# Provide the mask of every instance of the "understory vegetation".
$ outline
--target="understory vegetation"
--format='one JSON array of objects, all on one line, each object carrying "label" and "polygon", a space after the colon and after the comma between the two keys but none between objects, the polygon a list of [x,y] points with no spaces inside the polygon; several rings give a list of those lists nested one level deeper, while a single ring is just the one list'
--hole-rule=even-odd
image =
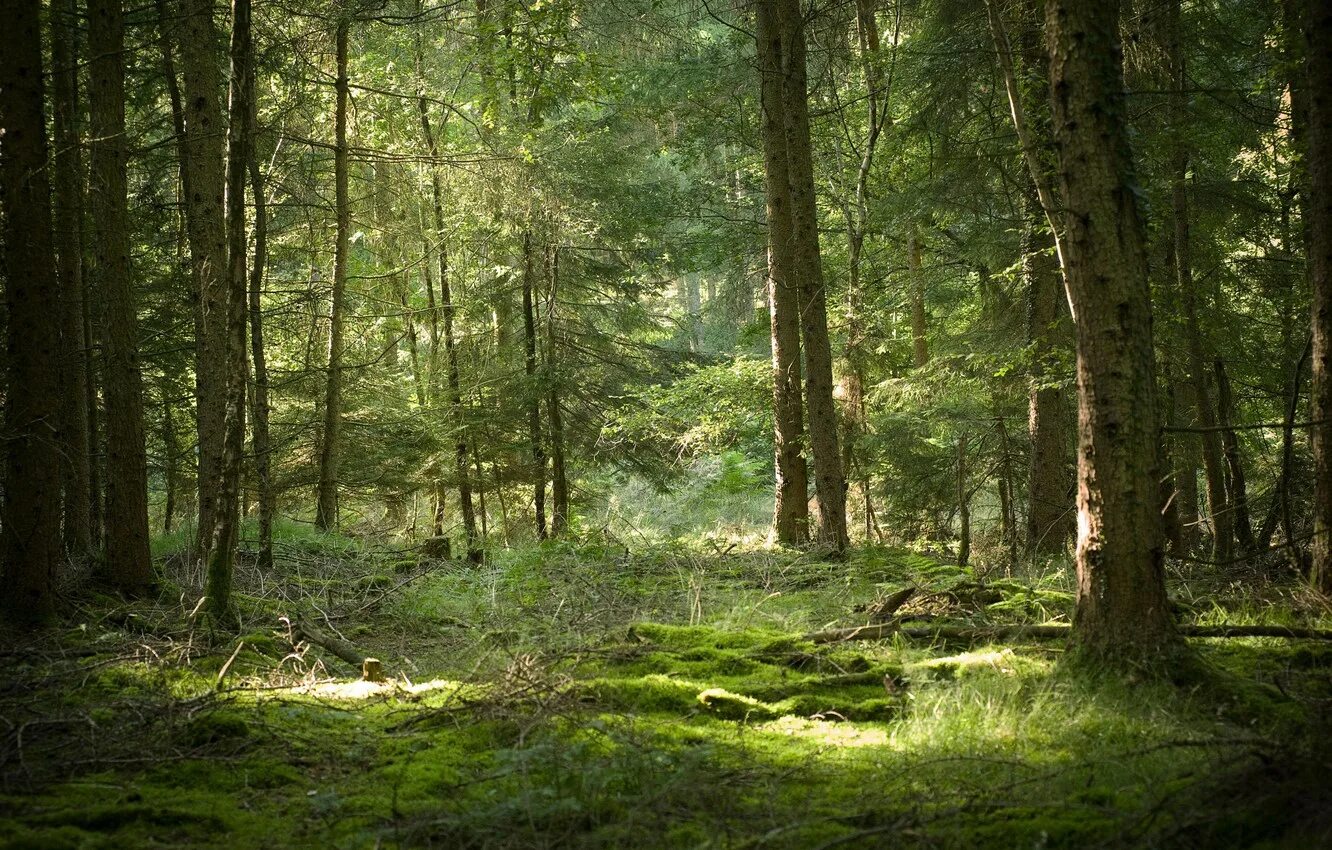
[{"label": "understory vegetation", "polygon": [[[179,539],[157,539],[162,593],[134,604],[74,590],[74,614],[59,632],[7,650],[0,710],[7,732],[0,762],[0,832],[10,848],[198,846],[451,847],[1314,847],[1332,838],[1327,713],[1332,647],[1271,639],[1193,640],[1198,663],[1166,680],[1148,671],[1126,677],[1062,663],[1063,642],[910,640],[811,642],[813,630],[876,622],[886,600],[917,590],[895,613],[905,624],[944,626],[1066,623],[1074,602],[1071,563],[1061,557],[1022,570],[957,564],[904,549],[865,547],[841,563],[717,536],[717,524],[700,521],[683,535],[633,515],[644,542],[625,545],[628,519],[569,540],[498,551],[484,565],[427,559],[416,550],[279,525],[274,570],[258,572],[243,545],[236,575],[241,633],[217,632],[199,614]],[[1178,567],[1168,582],[1180,622],[1328,626],[1332,618],[1315,596],[1251,575]],[[378,683],[299,635],[303,619],[382,660],[389,677]]]}]

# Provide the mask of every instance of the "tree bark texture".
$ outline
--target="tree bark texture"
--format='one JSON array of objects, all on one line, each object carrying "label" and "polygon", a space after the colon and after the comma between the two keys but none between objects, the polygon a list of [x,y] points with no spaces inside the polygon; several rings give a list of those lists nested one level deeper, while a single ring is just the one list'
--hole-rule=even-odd
[{"label": "tree bark texture", "polygon": [[185,211],[192,266],[198,295],[196,374],[198,448],[198,554],[206,563],[215,534],[225,436],[226,330],[228,289],[226,256],[224,124],[219,99],[218,39],[211,0],[182,0],[182,24],[179,43],[185,130],[182,182],[186,193]]},{"label": "tree bark texture", "polygon": [[1313,299],[1311,312],[1312,354],[1312,438],[1314,461],[1314,535],[1311,547],[1311,580],[1316,588],[1332,596],[1332,5],[1322,2],[1307,3],[1305,29],[1308,76],[1308,191],[1306,200]]},{"label": "tree bark texture", "polygon": [[0,33],[0,117],[6,130],[0,153],[0,206],[3,210],[4,260],[6,264],[7,350],[7,390],[5,399],[6,469],[0,551],[3,555],[4,607],[15,620],[38,624],[54,614],[52,583],[61,560],[59,446],[55,424],[58,415],[60,330],[57,313],[50,309],[50,301],[59,292],[51,230],[51,197],[44,104],[40,0],[19,0],[7,7],[6,25]]},{"label": "tree bark texture", "polygon": [[230,48],[231,72],[226,180],[228,263],[225,327],[224,446],[220,464],[216,532],[210,545],[206,589],[211,614],[224,620],[232,615],[230,598],[234,559],[239,534],[241,473],[245,427],[246,369],[245,335],[248,300],[247,250],[245,193],[249,166],[253,158],[251,122],[254,111],[254,82],[250,0],[233,0]]},{"label": "tree bark texture", "polygon": [[756,28],[761,90],[761,128],[764,162],[768,255],[767,282],[772,346],[775,464],[775,499],[772,535],[782,545],[801,545],[809,540],[808,473],[803,447],[804,433],[800,346],[800,314],[798,284],[793,274],[791,204],[787,164],[781,69],[782,44],[772,2],[758,2]]},{"label": "tree bark texture", "polygon": [[781,41],[782,82],[787,166],[791,205],[793,271],[799,283],[802,342],[805,356],[805,398],[819,509],[817,541],[835,552],[844,551],[848,543],[845,506],[846,490],[840,450],[836,409],[833,397],[832,357],[826,310],[826,292],[820,253],[809,117],[804,23],[799,0],[764,0],[774,3]]},{"label": "tree bark texture", "polygon": [[132,286],[127,185],[128,144],[125,129],[124,15],[120,0],[93,0],[89,3],[90,97],[90,145],[91,219],[94,229],[94,274],[99,283],[103,305],[102,321],[103,385],[106,415],[106,569],[109,580],[127,592],[142,593],[150,585],[152,576],[147,513],[147,477],[142,382],[139,360],[137,314]]},{"label": "tree bark texture", "polygon": [[1112,0],[1047,0],[1046,13],[1054,137],[1067,224],[1064,258],[1077,335],[1079,419],[1077,594],[1074,638],[1084,651],[1099,656],[1151,657],[1172,647],[1176,638],[1166,599],[1163,576],[1164,543],[1158,501],[1158,433],[1150,300],[1142,223],[1135,195],[1118,37],[1119,3]]}]

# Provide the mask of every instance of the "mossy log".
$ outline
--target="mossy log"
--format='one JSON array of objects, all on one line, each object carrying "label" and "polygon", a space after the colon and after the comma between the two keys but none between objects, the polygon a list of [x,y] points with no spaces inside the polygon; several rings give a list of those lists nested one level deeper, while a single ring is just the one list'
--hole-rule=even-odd
[{"label": "mossy log", "polygon": [[[854,627],[825,630],[804,635],[804,639],[816,644],[832,643],[845,641],[882,639],[898,633],[909,640],[936,639],[962,641],[1001,640],[1055,640],[1067,638],[1071,633],[1071,625],[958,626],[903,627],[897,622]],[[1192,638],[1241,638],[1264,637],[1298,640],[1332,641],[1332,629],[1325,629],[1271,625],[1209,625],[1182,624],[1175,627],[1181,636]]]}]

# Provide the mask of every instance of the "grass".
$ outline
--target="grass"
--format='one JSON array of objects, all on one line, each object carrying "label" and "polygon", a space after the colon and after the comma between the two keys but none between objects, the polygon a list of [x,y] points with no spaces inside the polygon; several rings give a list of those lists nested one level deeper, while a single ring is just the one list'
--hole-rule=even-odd
[{"label": "grass", "polygon": [[[1072,600],[1066,567],[989,580],[918,554],[874,547],[842,563],[705,534],[625,548],[614,536],[497,552],[487,565],[417,563],[408,554],[294,527],[283,531],[273,575],[240,571],[243,634],[212,633],[191,619],[188,589],[135,605],[74,597],[68,628],[6,651],[0,709],[7,730],[0,754],[0,847],[270,846],[539,848],[544,847],[1309,847],[1332,840],[1325,709],[1332,697],[1332,648],[1267,640],[1199,641],[1204,675],[1177,682],[1104,676],[1059,665],[1059,645],[930,646],[898,639],[816,647],[799,637],[810,630],[865,621],[873,602],[908,584],[922,588],[904,612],[923,621],[1036,622],[1067,620]],[[1255,592],[1195,575],[1174,589],[1195,621],[1327,622],[1323,611],[1279,583]],[[385,684],[360,683],[347,665],[308,646],[291,647],[283,617],[317,617],[399,674]]]}]

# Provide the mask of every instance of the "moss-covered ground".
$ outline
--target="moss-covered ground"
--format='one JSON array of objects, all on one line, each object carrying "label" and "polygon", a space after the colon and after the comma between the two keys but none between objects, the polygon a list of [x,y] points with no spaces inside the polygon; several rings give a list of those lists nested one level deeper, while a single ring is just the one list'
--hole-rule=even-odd
[{"label": "moss-covered ground", "polygon": [[[875,548],[836,564],[791,551],[661,544],[633,552],[608,544],[556,544],[495,554],[485,566],[420,562],[408,553],[307,536],[282,545],[275,574],[240,574],[242,633],[214,630],[196,612],[186,576],[169,576],[159,599],[137,603],[73,593],[64,627],[30,638],[6,637],[0,698],[0,845],[17,848],[238,847],[958,847],[1332,847],[1332,760],[1327,742],[1332,712],[1332,646],[1275,640],[1195,641],[1199,663],[1176,675],[1105,673],[1062,665],[1059,643],[956,645],[892,639],[816,646],[800,636],[812,630],[872,621],[876,602],[909,585],[921,589],[900,613],[922,623],[1066,622],[1071,602],[1067,572],[1052,564],[1017,575],[983,577],[919,555]],[[1194,621],[1329,623],[1318,604],[1281,585],[1190,577],[1173,581],[1181,618]],[[317,623],[383,660],[391,680],[372,684],[323,649],[293,640],[286,621],[298,616]]]}]

